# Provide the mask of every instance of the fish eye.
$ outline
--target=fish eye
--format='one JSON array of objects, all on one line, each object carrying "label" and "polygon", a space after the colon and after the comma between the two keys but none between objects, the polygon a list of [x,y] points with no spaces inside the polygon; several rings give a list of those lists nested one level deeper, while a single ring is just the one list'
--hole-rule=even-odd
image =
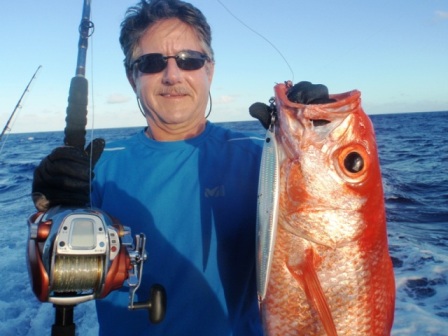
[{"label": "fish eye", "polygon": [[362,171],[364,167],[364,160],[362,156],[357,152],[351,152],[345,157],[344,162],[344,167],[351,173],[358,173]]}]

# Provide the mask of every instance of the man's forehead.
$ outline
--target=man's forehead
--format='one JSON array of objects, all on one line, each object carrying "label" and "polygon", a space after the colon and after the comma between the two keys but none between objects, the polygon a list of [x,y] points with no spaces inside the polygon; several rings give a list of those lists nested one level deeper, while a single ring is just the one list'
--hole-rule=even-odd
[{"label": "man's forehead", "polygon": [[193,27],[177,19],[172,18],[168,19],[159,20],[148,28],[143,34],[139,42],[139,47],[146,52],[148,48],[153,49],[170,49],[174,50],[179,49],[179,51],[185,49],[195,49],[200,48],[201,44],[196,32]]}]

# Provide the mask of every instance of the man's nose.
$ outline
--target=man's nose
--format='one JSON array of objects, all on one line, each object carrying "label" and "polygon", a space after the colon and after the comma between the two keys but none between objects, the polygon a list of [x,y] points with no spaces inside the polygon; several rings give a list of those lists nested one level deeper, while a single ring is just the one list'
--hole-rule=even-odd
[{"label": "man's nose", "polygon": [[179,82],[181,77],[181,69],[177,66],[176,61],[175,59],[171,58],[170,57],[167,61],[167,65],[165,69],[164,68],[163,79],[164,84],[174,84]]}]

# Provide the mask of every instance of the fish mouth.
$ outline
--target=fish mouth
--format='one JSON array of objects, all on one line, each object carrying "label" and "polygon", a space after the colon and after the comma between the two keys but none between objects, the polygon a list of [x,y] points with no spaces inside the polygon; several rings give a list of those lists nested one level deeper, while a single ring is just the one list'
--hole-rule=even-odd
[{"label": "fish mouth", "polygon": [[290,149],[286,154],[291,157],[296,157],[300,151],[300,149],[311,145],[316,146],[323,145],[329,141],[335,141],[344,136],[345,133],[352,129],[357,120],[353,117],[360,108],[360,92],[355,90],[344,93],[330,95],[332,102],[324,104],[313,104],[307,105],[293,102],[288,99],[286,94],[288,87],[286,84],[279,84],[275,87],[276,99],[276,104],[279,116],[278,121],[280,140],[286,147]]}]

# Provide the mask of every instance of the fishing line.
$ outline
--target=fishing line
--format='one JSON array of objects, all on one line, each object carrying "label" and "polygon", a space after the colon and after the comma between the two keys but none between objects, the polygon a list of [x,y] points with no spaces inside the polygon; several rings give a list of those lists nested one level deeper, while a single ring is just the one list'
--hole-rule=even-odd
[{"label": "fishing line", "polygon": [[216,0],[230,15],[245,27],[268,43],[281,57],[284,61],[289,69],[291,73],[292,78],[291,80],[294,84],[294,72],[292,68],[287,60],[282,53],[271,41],[261,34],[259,33],[244,22],[240,19],[223,4],[220,0]]}]

